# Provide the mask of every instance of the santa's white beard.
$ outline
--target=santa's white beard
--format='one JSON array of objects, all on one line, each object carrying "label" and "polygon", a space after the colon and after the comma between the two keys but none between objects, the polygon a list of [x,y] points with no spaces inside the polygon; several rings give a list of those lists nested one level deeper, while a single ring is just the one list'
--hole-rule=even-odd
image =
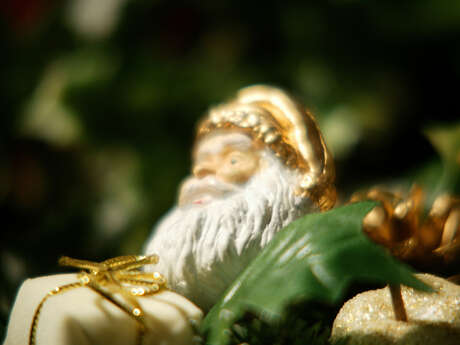
[{"label": "santa's white beard", "polygon": [[295,189],[298,184],[297,173],[287,168],[269,151],[265,150],[263,160],[267,161],[267,167],[252,177],[241,190],[221,199],[217,199],[205,205],[189,205],[173,208],[161,221],[146,244],[145,254],[159,254],[160,260],[156,266],[147,268],[162,273],[166,278],[170,288],[190,299],[203,309],[209,309],[242,271],[272,238],[276,232],[313,207],[310,200],[295,195]]}]

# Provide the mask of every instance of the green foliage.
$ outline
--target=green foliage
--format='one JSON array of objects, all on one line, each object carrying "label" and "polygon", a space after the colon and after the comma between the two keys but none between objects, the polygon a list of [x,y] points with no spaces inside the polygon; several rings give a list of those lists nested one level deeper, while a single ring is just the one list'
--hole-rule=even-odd
[{"label": "green foliage", "polygon": [[439,179],[438,183],[436,183],[436,189],[435,193],[438,194],[443,192],[460,193],[460,122],[455,125],[447,127],[445,126],[439,127],[433,127],[426,130],[426,134],[429,139],[438,152],[441,158],[443,166],[443,172]]},{"label": "green foliage", "polygon": [[419,289],[428,289],[425,285],[411,275],[411,270],[394,259],[380,247],[373,243],[363,234],[361,226],[363,217],[376,205],[372,202],[362,202],[334,209],[329,212],[310,214],[294,222],[278,233],[258,257],[252,262],[227,291],[222,298],[212,309],[204,320],[203,330],[208,336],[207,340],[209,344],[226,344],[230,338],[232,324],[248,310],[268,322],[279,320],[285,307],[296,301],[319,301],[327,303],[336,303],[342,299],[351,282],[361,281],[402,284]]},{"label": "green foliage", "polygon": [[[316,302],[296,302],[287,307],[279,319],[268,321],[262,319],[253,313],[247,312],[231,326],[229,334],[229,344],[234,345],[244,344],[259,345],[267,344],[276,345],[301,345],[305,344],[314,345],[329,345],[329,340],[331,332],[332,321],[335,317],[338,311],[338,307]],[[206,343],[203,339],[202,343]]]}]

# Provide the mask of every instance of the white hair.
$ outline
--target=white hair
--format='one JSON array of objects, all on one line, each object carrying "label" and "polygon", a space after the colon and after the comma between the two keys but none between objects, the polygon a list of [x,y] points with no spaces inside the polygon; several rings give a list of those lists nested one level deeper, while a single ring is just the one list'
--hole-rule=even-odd
[{"label": "white hair", "polygon": [[298,184],[299,175],[295,170],[285,167],[269,149],[263,149],[262,160],[267,166],[254,175],[241,189],[228,196],[213,201],[206,205],[190,205],[173,208],[160,222],[154,230],[145,247],[145,254],[158,254],[160,258],[159,264],[148,268],[162,273],[166,278],[170,288],[190,299],[203,309],[208,310],[242,271],[257,255],[279,230],[301,215],[314,208],[311,200],[296,196],[295,189]]}]

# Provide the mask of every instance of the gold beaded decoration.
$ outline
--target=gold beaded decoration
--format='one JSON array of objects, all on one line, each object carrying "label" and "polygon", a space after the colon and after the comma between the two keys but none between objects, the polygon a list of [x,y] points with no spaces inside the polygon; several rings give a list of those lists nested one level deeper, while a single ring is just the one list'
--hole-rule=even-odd
[{"label": "gold beaded decoration", "polygon": [[424,201],[425,197],[422,189],[415,184],[407,197],[400,193],[387,191],[380,188],[374,188],[365,192],[355,193],[349,201],[372,200],[379,201],[380,205],[375,207],[364,219],[363,228],[366,234],[374,241],[387,247],[392,254],[402,260],[407,261],[424,268],[448,266],[457,265],[460,261],[460,197],[446,194],[438,196],[434,201],[427,215],[423,217]]},{"label": "gold beaded decoration", "polygon": [[[156,255],[143,256],[130,255],[126,256],[120,256],[100,262],[95,262],[84,260],[75,259],[64,256],[59,259],[60,266],[68,266],[82,269],[78,276],[79,281],[77,282],[57,287],[49,292],[40,302],[36,309],[33,317],[29,335],[29,345],[35,345],[39,318],[42,307],[48,298],[68,291],[80,287],[87,287],[89,288],[120,309],[136,321],[137,331],[136,344],[140,345],[146,331],[146,327],[144,319],[144,313],[139,303],[137,302],[136,297],[149,296],[159,291],[166,283],[165,277],[157,272],[144,272],[137,269],[143,266],[150,264],[156,264],[160,258]],[[115,294],[119,294],[121,298],[116,297]]]}]

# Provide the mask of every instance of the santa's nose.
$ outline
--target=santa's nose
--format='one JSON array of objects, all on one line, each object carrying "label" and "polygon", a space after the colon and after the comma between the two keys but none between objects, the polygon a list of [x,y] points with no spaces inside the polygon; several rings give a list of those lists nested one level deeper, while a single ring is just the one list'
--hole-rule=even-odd
[{"label": "santa's nose", "polygon": [[198,178],[203,178],[209,175],[215,174],[216,173],[216,169],[214,165],[210,162],[202,162],[204,163],[197,164],[193,169],[193,175]]}]

